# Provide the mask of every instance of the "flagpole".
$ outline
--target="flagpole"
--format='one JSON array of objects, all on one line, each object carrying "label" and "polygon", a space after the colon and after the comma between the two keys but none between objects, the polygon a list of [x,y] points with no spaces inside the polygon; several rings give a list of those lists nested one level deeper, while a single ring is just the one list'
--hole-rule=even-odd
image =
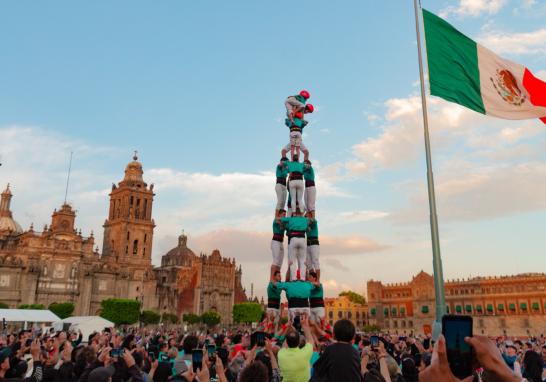
[{"label": "flagpole", "polygon": [[426,157],[428,194],[430,214],[430,221],[432,245],[433,257],[433,271],[435,292],[436,312],[434,330],[434,337],[440,334],[442,317],[446,311],[443,271],[441,257],[438,222],[436,207],[436,203],[430,143],[430,139],[428,123],[428,115],[424,79],[419,16],[419,11],[421,10],[420,1],[414,0],[417,42],[419,63],[421,95],[424,129],[424,134]]}]

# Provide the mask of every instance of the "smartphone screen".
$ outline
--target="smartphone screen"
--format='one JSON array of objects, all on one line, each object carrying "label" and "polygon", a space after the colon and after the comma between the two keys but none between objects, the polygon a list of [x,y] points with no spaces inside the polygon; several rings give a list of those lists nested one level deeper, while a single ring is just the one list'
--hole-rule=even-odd
[{"label": "smartphone screen", "polygon": [[253,346],[264,347],[265,345],[265,332],[253,332],[251,336],[251,348],[255,347]]},{"label": "smartphone screen", "polygon": [[155,353],[153,352],[148,352],[149,357],[152,363],[153,362],[155,361]]},{"label": "smartphone screen", "polygon": [[217,350],[217,354],[224,364],[225,365],[227,364],[229,355],[229,351],[227,349],[223,348],[218,348]]},{"label": "smartphone screen", "polygon": [[207,344],[207,349],[209,357],[214,355],[214,354],[216,351],[216,346],[214,345],[209,344],[208,346]]},{"label": "smartphone screen", "polygon": [[115,348],[110,350],[110,356],[113,357],[117,357],[121,356],[122,350],[121,348]]},{"label": "smartphone screen", "polygon": [[378,347],[379,345],[379,337],[377,336],[371,336],[370,338],[371,346],[374,347]]},{"label": "smartphone screen", "polygon": [[473,370],[472,365],[472,360],[473,356],[471,346],[464,341],[464,337],[472,337],[472,317],[468,316],[459,316],[447,315],[442,318],[442,334],[444,335],[446,342],[448,360],[452,373],[459,378],[464,378],[472,375]]},{"label": "smartphone screen", "polygon": [[201,369],[202,368],[202,364],[203,354],[202,349],[194,349],[192,352],[192,363],[193,371],[197,373],[197,369]]}]

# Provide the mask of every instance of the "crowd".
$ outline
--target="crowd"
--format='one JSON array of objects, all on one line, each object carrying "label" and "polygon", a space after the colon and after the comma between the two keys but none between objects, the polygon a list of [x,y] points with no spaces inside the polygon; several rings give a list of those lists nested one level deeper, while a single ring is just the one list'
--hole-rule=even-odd
[{"label": "crowd", "polygon": [[[429,337],[388,335],[375,335],[376,344],[371,335],[356,334],[354,325],[348,320],[338,320],[331,331],[326,331],[318,339],[307,317],[302,316],[297,327],[287,324],[274,334],[242,328],[233,331],[219,330],[183,333],[180,329],[128,329],[123,331],[107,328],[84,339],[78,332],[54,332],[38,333],[29,329],[0,336],[0,381],[6,380],[32,382],[142,382],[280,382],[364,381],[369,382],[425,382],[460,381],[451,373],[447,358],[445,342],[442,336],[435,344]],[[476,362],[474,375],[463,381],[518,381],[543,382],[545,378],[546,342],[542,336],[521,341],[504,337],[490,338],[479,336],[465,339],[474,351]]]}]

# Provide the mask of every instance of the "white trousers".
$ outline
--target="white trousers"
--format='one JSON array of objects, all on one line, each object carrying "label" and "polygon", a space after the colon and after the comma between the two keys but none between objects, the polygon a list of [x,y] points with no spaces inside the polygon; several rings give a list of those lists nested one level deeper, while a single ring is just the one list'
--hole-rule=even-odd
[{"label": "white trousers", "polygon": [[277,201],[276,210],[284,209],[285,205],[286,205],[287,195],[287,189],[285,185],[278,183],[276,183],[275,189],[277,197]]},{"label": "white trousers", "polygon": [[299,210],[303,212],[304,208],[303,194],[304,192],[304,183],[303,179],[291,179],[289,185],[291,197],[291,205],[292,213],[296,213],[296,207],[299,206]]},{"label": "white trousers", "polygon": [[307,253],[307,260],[306,258],[307,266],[308,268],[316,271],[316,270],[320,269],[320,264],[319,260],[320,254],[320,245],[308,245],[306,249]]},{"label": "white trousers", "polygon": [[271,242],[272,264],[280,268],[282,265],[284,257],[284,249],[283,242],[275,241],[277,240],[272,240]]},{"label": "white trousers", "polygon": [[303,144],[302,140],[302,136],[301,132],[297,131],[292,131],[294,132],[290,132],[290,134],[289,143],[285,146],[284,150],[288,152],[289,151],[291,150],[291,146],[298,147],[303,151],[307,151],[307,147]]},{"label": "white trousers", "polygon": [[298,270],[300,274],[300,279],[305,280],[306,274],[306,239],[303,237],[294,237],[290,239],[289,250],[289,255],[290,273],[291,281],[297,280]]},{"label": "white trousers", "polygon": [[315,323],[320,324],[322,319],[325,317],[325,308],[323,307],[318,307],[314,308],[311,308],[310,311],[310,320]]},{"label": "white trousers", "polygon": [[304,200],[307,212],[308,211],[315,211],[316,193],[316,189],[315,185],[310,187],[306,187],[305,189],[304,196]]}]

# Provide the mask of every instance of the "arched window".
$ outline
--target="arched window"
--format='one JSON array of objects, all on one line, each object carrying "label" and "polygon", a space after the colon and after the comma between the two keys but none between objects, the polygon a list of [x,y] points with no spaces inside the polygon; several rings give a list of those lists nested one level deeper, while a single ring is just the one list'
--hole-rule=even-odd
[{"label": "arched window", "polygon": [[133,253],[135,256],[138,252],[138,240],[134,240],[133,245]]},{"label": "arched window", "polygon": [[347,314],[347,318],[350,319],[352,319],[352,312],[349,311]]},{"label": "arched window", "polygon": [[333,312],[331,311],[329,311],[329,318],[332,319],[333,319]]},{"label": "arched window", "polygon": [[338,311],[338,318],[340,318],[341,319],[343,315],[341,311]]}]

